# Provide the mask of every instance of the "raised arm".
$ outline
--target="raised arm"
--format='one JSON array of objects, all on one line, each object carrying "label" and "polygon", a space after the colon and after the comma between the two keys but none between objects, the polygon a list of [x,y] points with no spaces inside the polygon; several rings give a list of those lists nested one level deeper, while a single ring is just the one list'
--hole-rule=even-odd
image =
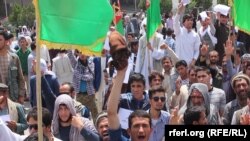
[{"label": "raised arm", "polygon": [[174,18],[174,22],[173,26],[176,37],[177,36],[180,34],[181,30],[180,21],[179,22],[181,14],[184,12],[185,8],[186,7],[182,4],[184,3],[180,3],[178,6],[178,10],[177,13]]},{"label": "raised arm", "polygon": [[74,55],[72,50],[68,50],[67,53],[68,51],[68,56],[70,61],[73,68],[75,68],[76,64],[77,64],[77,60],[75,56]]},{"label": "raised arm", "polygon": [[125,69],[117,71],[117,75],[114,79],[113,84],[107,105],[108,119],[109,125],[109,129],[114,130],[119,129],[120,125],[120,123],[117,111],[118,111],[118,105],[119,103],[121,90],[123,81],[125,76],[126,70],[128,68],[125,68]]}]

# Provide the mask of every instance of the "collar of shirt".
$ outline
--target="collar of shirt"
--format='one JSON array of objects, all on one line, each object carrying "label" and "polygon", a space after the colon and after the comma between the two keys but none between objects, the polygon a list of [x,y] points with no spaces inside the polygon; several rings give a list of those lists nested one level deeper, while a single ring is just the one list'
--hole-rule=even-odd
[{"label": "collar of shirt", "polygon": [[185,34],[188,34],[192,32],[192,28],[190,31],[185,27],[183,25],[183,30]]}]

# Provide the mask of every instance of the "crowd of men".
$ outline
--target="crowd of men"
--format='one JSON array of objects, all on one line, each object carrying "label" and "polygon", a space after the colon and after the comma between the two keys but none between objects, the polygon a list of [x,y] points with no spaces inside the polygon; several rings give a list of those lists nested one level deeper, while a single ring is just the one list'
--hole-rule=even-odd
[{"label": "crowd of men", "polygon": [[[41,73],[42,122],[44,140],[53,141],[61,140],[67,141],[162,141],[165,137],[165,125],[250,125],[250,57],[248,44],[240,41],[239,31],[230,25],[229,16],[229,7],[225,5],[217,5],[215,12],[205,11],[199,13],[198,20],[200,26],[196,31],[194,27],[195,17],[190,14],[184,13],[185,7],[181,2],[175,14],[171,12],[168,17],[162,16],[162,27],[157,30],[151,39],[147,41],[146,34],[147,22],[145,16],[133,14],[131,18],[129,15],[124,16],[124,24],[125,36],[123,36],[111,25],[100,57],[90,56],[77,50],[48,50],[46,45],[36,46],[34,31],[29,31],[26,26],[21,27],[21,31],[16,38],[11,34],[5,31],[0,31],[0,140],[26,140],[37,140],[38,119],[37,108],[36,74]],[[41,49],[40,72],[35,69],[36,63],[36,49]],[[32,108],[26,111],[23,105],[26,100]],[[27,128],[30,134],[23,134]]]}]

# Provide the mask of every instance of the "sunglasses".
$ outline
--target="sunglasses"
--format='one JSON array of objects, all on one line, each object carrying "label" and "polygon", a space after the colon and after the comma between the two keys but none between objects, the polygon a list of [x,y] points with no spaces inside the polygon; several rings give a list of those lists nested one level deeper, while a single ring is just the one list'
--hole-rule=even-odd
[{"label": "sunglasses", "polygon": [[152,98],[155,102],[159,102],[157,101],[161,100],[161,102],[165,102],[166,98],[167,97],[154,97]]},{"label": "sunglasses", "polygon": [[29,124],[31,125],[27,125],[29,126],[29,130],[32,130],[33,127],[34,130],[38,130],[38,125],[36,124]]}]

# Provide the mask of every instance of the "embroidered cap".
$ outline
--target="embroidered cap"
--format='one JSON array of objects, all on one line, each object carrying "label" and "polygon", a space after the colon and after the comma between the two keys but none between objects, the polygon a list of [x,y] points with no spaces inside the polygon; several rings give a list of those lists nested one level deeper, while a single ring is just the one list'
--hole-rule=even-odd
[{"label": "embroidered cap", "polygon": [[100,113],[99,114],[96,119],[95,123],[95,127],[98,128],[98,124],[99,124],[101,119],[104,117],[108,117],[107,113],[108,112],[104,111]]},{"label": "embroidered cap", "polygon": [[246,80],[249,86],[250,82],[250,78],[246,75],[242,73],[240,73],[236,75],[232,78],[231,83],[232,88],[234,88],[235,82],[238,78],[241,78]]},{"label": "embroidered cap", "polygon": [[242,54],[241,60],[250,60],[250,54],[246,53],[243,55]]}]

